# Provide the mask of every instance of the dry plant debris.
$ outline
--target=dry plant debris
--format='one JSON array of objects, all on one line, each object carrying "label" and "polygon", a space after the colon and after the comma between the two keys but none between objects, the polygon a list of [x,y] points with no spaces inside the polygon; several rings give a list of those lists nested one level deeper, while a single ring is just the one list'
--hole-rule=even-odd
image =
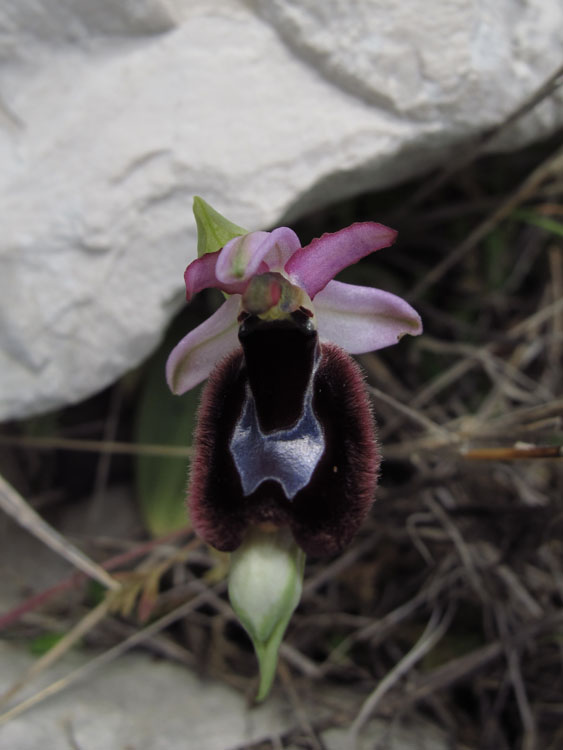
[{"label": "dry plant debris", "polygon": [[[347,278],[377,284],[377,273],[386,275],[384,287],[415,300],[425,322],[425,335],[402,346],[362,358],[378,422],[385,461],[375,510],[352,547],[336,560],[308,562],[303,599],[283,645],[278,687],[295,709],[296,727],[283,736],[266,738],[259,748],[323,748],[319,718],[303,711],[300,699],[331,683],[348,686],[354,708],[332,708],[333,726],[348,726],[351,748],[372,715],[406,721],[413,711],[422,712],[443,729],[454,747],[478,750],[554,750],[563,745],[563,158],[560,137],[512,155],[463,158],[463,169],[449,170],[428,189],[426,180],[381,194],[363,196],[303,221],[298,231],[302,237],[375,217],[399,229],[400,245],[350,270]],[[110,587],[95,600],[81,573],[27,600],[0,619],[5,637],[25,641],[70,618],[67,633],[3,699],[3,722],[134,647],[145,648],[252,695],[257,668],[246,637],[236,624],[224,594],[225,560],[193,539],[188,529],[157,539],[135,538],[112,540],[117,556],[108,557],[107,538],[81,538],[82,554],[69,539],[66,548],[82,561],[81,568]],[[78,496],[89,498],[89,513],[112,482],[132,482],[133,462],[146,453],[182,462],[190,447],[137,444],[133,428],[141,370],[97,398],[43,421],[4,425],[1,438],[0,465],[17,491],[44,516]],[[77,672],[35,693],[32,680],[78,638],[106,649]],[[61,536],[29,511],[26,527],[61,544]],[[69,617],[65,596],[76,588],[81,592]]]}]

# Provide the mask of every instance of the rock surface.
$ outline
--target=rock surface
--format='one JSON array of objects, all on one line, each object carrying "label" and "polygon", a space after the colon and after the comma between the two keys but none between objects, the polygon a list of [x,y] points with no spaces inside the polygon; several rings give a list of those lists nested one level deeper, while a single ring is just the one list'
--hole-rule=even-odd
[{"label": "rock surface", "polygon": [[[235,222],[252,230],[364,189],[386,186],[434,165],[459,142],[502,120],[546,79],[560,61],[563,6],[558,0],[500,1],[491,5],[474,1],[373,0],[317,2],[313,0],[99,0],[4,0],[0,9],[0,373],[0,418],[25,416],[77,401],[105,386],[149,354],[182,301],[182,273],[196,246],[190,199],[198,193]],[[503,141],[506,148],[545,135],[563,122],[563,100],[560,93],[534,110]]]},{"label": "rock surface", "polygon": [[[260,707],[249,709],[243,695],[221,683],[199,678],[184,667],[137,653],[125,655],[87,678],[0,727],[0,750],[60,750],[64,748],[82,748],[89,750],[190,750],[240,750],[260,741],[267,742],[289,731],[299,729],[298,718],[290,704],[278,690]],[[398,722],[373,721],[364,731],[357,750],[367,750],[383,740],[388,750],[445,750],[448,746],[441,733],[428,724],[415,719],[404,727]],[[0,690],[4,691],[31,666],[33,660],[23,649],[9,643],[0,643]],[[350,704],[345,691],[330,692],[323,690],[321,695],[303,700],[299,708],[307,713],[309,721],[326,718],[334,705]],[[86,657],[76,653],[67,657],[34,685],[36,689],[68,674],[85,663]],[[327,750],[342,750],[346,745],[346,729],[331,729],[321,734]],[[291,750],[298,750],[302,743],[286,746]]]}]

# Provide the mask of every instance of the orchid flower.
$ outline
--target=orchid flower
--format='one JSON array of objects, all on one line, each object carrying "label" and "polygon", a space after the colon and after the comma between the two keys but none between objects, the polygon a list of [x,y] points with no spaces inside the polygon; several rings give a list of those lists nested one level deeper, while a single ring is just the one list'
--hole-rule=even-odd
[{"label": "orchid flower", "polygon": [[333,278],[344,268],[393,243],[397,232],[380,224],[366,221],[320,237],[304,247],[293,230],[286,227],[249,233],[224,219],[200,199],[193,201],[198,224],[200,257],[189,264],[184,275],[188,301],[202,289],[213,287],[222,290],[228,298],[214,314],[188,334],[172,350],[167,365],[167,381],[172,391],[180,395],[210,376],[202,398],[195,438],[188,502],[193,529],[216,549],[233,553],[230,588],[231,602],[254,642],[263,673],[260,694],[263,698],[273,678],[279,643],[300,594],[305,553],[319,556],[336,554],[348,544],[366,516],[374,498],[380,459],[371,409],[361,372],[349,354],[368,352],[397,343],[404,334],[419,335],[422,330],[419,314],[405,301],[387,291],[337,282]]},{"label": "orchid flower", "polygon": [[[421,318],[405,300],[384,290],[347,284],[332,280],[339,271],[369,254],[394,242],[397,232],[377,223],[363,222],[323,236],[302,247],[296,234],[288,227],[247,233],[230,223],[231,231],[240,232],[217,251],[205,253],[189,264],[184,275],[188,301],[204,288],[216,287],[230,296],[211,317],[186,335],[171,352],[167,365],[167,380],[172,391],[180,395],[211,374],[202,402],[196,440],[189,503],[192,521],[197,532],[214,547],[227,552],[239,547],[247,527],[266,523],[290,527],[300,546],[311,555],[333,554],[349,543],[372,503],[377,474],[378,457],[371,414],[361,374],[347,353],[363,353],[395,344],[405,334],[421,334]],[[208,208],[201,199],[193,204],[201,211]]]}]

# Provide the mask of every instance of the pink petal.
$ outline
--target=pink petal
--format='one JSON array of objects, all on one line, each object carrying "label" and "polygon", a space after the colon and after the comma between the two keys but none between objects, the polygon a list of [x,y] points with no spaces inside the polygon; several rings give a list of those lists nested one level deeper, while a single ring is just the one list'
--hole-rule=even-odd
[{"label": "pink petal", "polygon": [[320,338],[335,343],[353,354],[369,352],[395,344],[404,334],[419,335],[422,331],[422,323],[419,315],[405,300],[391,293],[374,288],[352,285],[332,281],[315,297],[315,307]]},{"label": "pink petal", "polygon": [[396,240],[396,231],[378,223],[364,222],[354,224],[337,232],[324,234],[305,247],[298,249],[287,262],[285,269],[297,284],[305,289],[312,299],[316,296],[338,272],[376,250],[389,246]]},{"label": "pink petal", "polygon": [[166,365],[166,378],[171,391],[177,395],[181,395],[195,386],[206,378],[214,367],[221,359],[239,346],[237,317],[240,304],[240,297],[234,296],[228,299],[214,314],[186,335],[176,346],[170,354]]},{"label": "pink petal", "polygon": [[262,273],[269,270],[275,271],[282,270],[286,262],[296,250],[300,248],[300,242],[296,234],[290,229],[286,227],[281,227],[269,232],[253,232],[229,241],[220,252],[215,271],[218,280],[226,284],[239,283],[250,278],[258,272]]},{"label": "pink petal", "polygon": [[288,259],[300,246],[300,241],[290,228],[281,227],[269,232],[255,232],[232,239],[220,250],[214,253],[208,253],[189,264],[184,275],[188,302],[198,292],[203,289],[212,287],[219,288],[228,294],[243,294],[248,282],[253,275],[271,270],[282,270]]},{"label": "pink petal", "polygon": [[216,268],[222,249],[216,252],[206,254],[190,263],[186,269],[184,276],[186,288],[186,295],[188,302],[198,292],[206,288],[217,287],[229,294],[242,294],[247,285],[247,282],[242,282],[227,284],[220,281],[216,275]]}]

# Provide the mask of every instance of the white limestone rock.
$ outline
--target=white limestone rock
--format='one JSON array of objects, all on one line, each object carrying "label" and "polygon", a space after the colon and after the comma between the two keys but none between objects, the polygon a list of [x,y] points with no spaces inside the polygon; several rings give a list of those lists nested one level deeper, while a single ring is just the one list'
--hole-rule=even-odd
[{"label": "white limestone rock", "polygon": [[[151,352],[173,312],[182,304],[182,273],[196,246],[190,199],[197,193],[234,221],[251,229],[273,225],[283,214],[295,214],[362,190],[389,185],[437,163],[456,143],[503,119],[550,74],[560,61],[563,6],[558,0],[500,1],[494,4],[449,0],[429,4],[419,0],[360,0],[352,5],[344,0],[220,0],[4,0],[0,11],[0,418],[19,417],[75,402],[104,387]],[[563,122],[563,99],[559,94],[527,116],[504,143],[511,146],[546,135]]]},{"label": "white limestone rock", "polygon": [[[0,747],[4,750],[60,750],[73,747],[91,750],[108,750],[131,748],[142,750],[237,750],[270,741],[299,729],[295,709],[277,688],[263,704],[249,708],[247,698],[219,680],[201,679],[184,666],[158,659],[142,653],[127,653],[4,725],[1,731]],[[366,726],[358,744],[358,750],[368,750],[383,742],[388,750],[445,750],[449,746],[444,735],[435,727],[411,713],[408,722],[375,719]],[[336,690],[321,684],[300,688],[300,708],[312,723],[326,721],[334,705],[354,709],[349,690]],[[0,689],[4,692],[32,666],[34,659],[24,649],[8,641],[0,641]],[[35,690],[67,675],[83,666],[93,656],[75,653],[64,656],[35,686]],[[347,728],[333,728],[321,732],[323,743],[329,750],[340,750],[348,745]],[[296,750],[304,745],[292,743],[284,746]]]}]

